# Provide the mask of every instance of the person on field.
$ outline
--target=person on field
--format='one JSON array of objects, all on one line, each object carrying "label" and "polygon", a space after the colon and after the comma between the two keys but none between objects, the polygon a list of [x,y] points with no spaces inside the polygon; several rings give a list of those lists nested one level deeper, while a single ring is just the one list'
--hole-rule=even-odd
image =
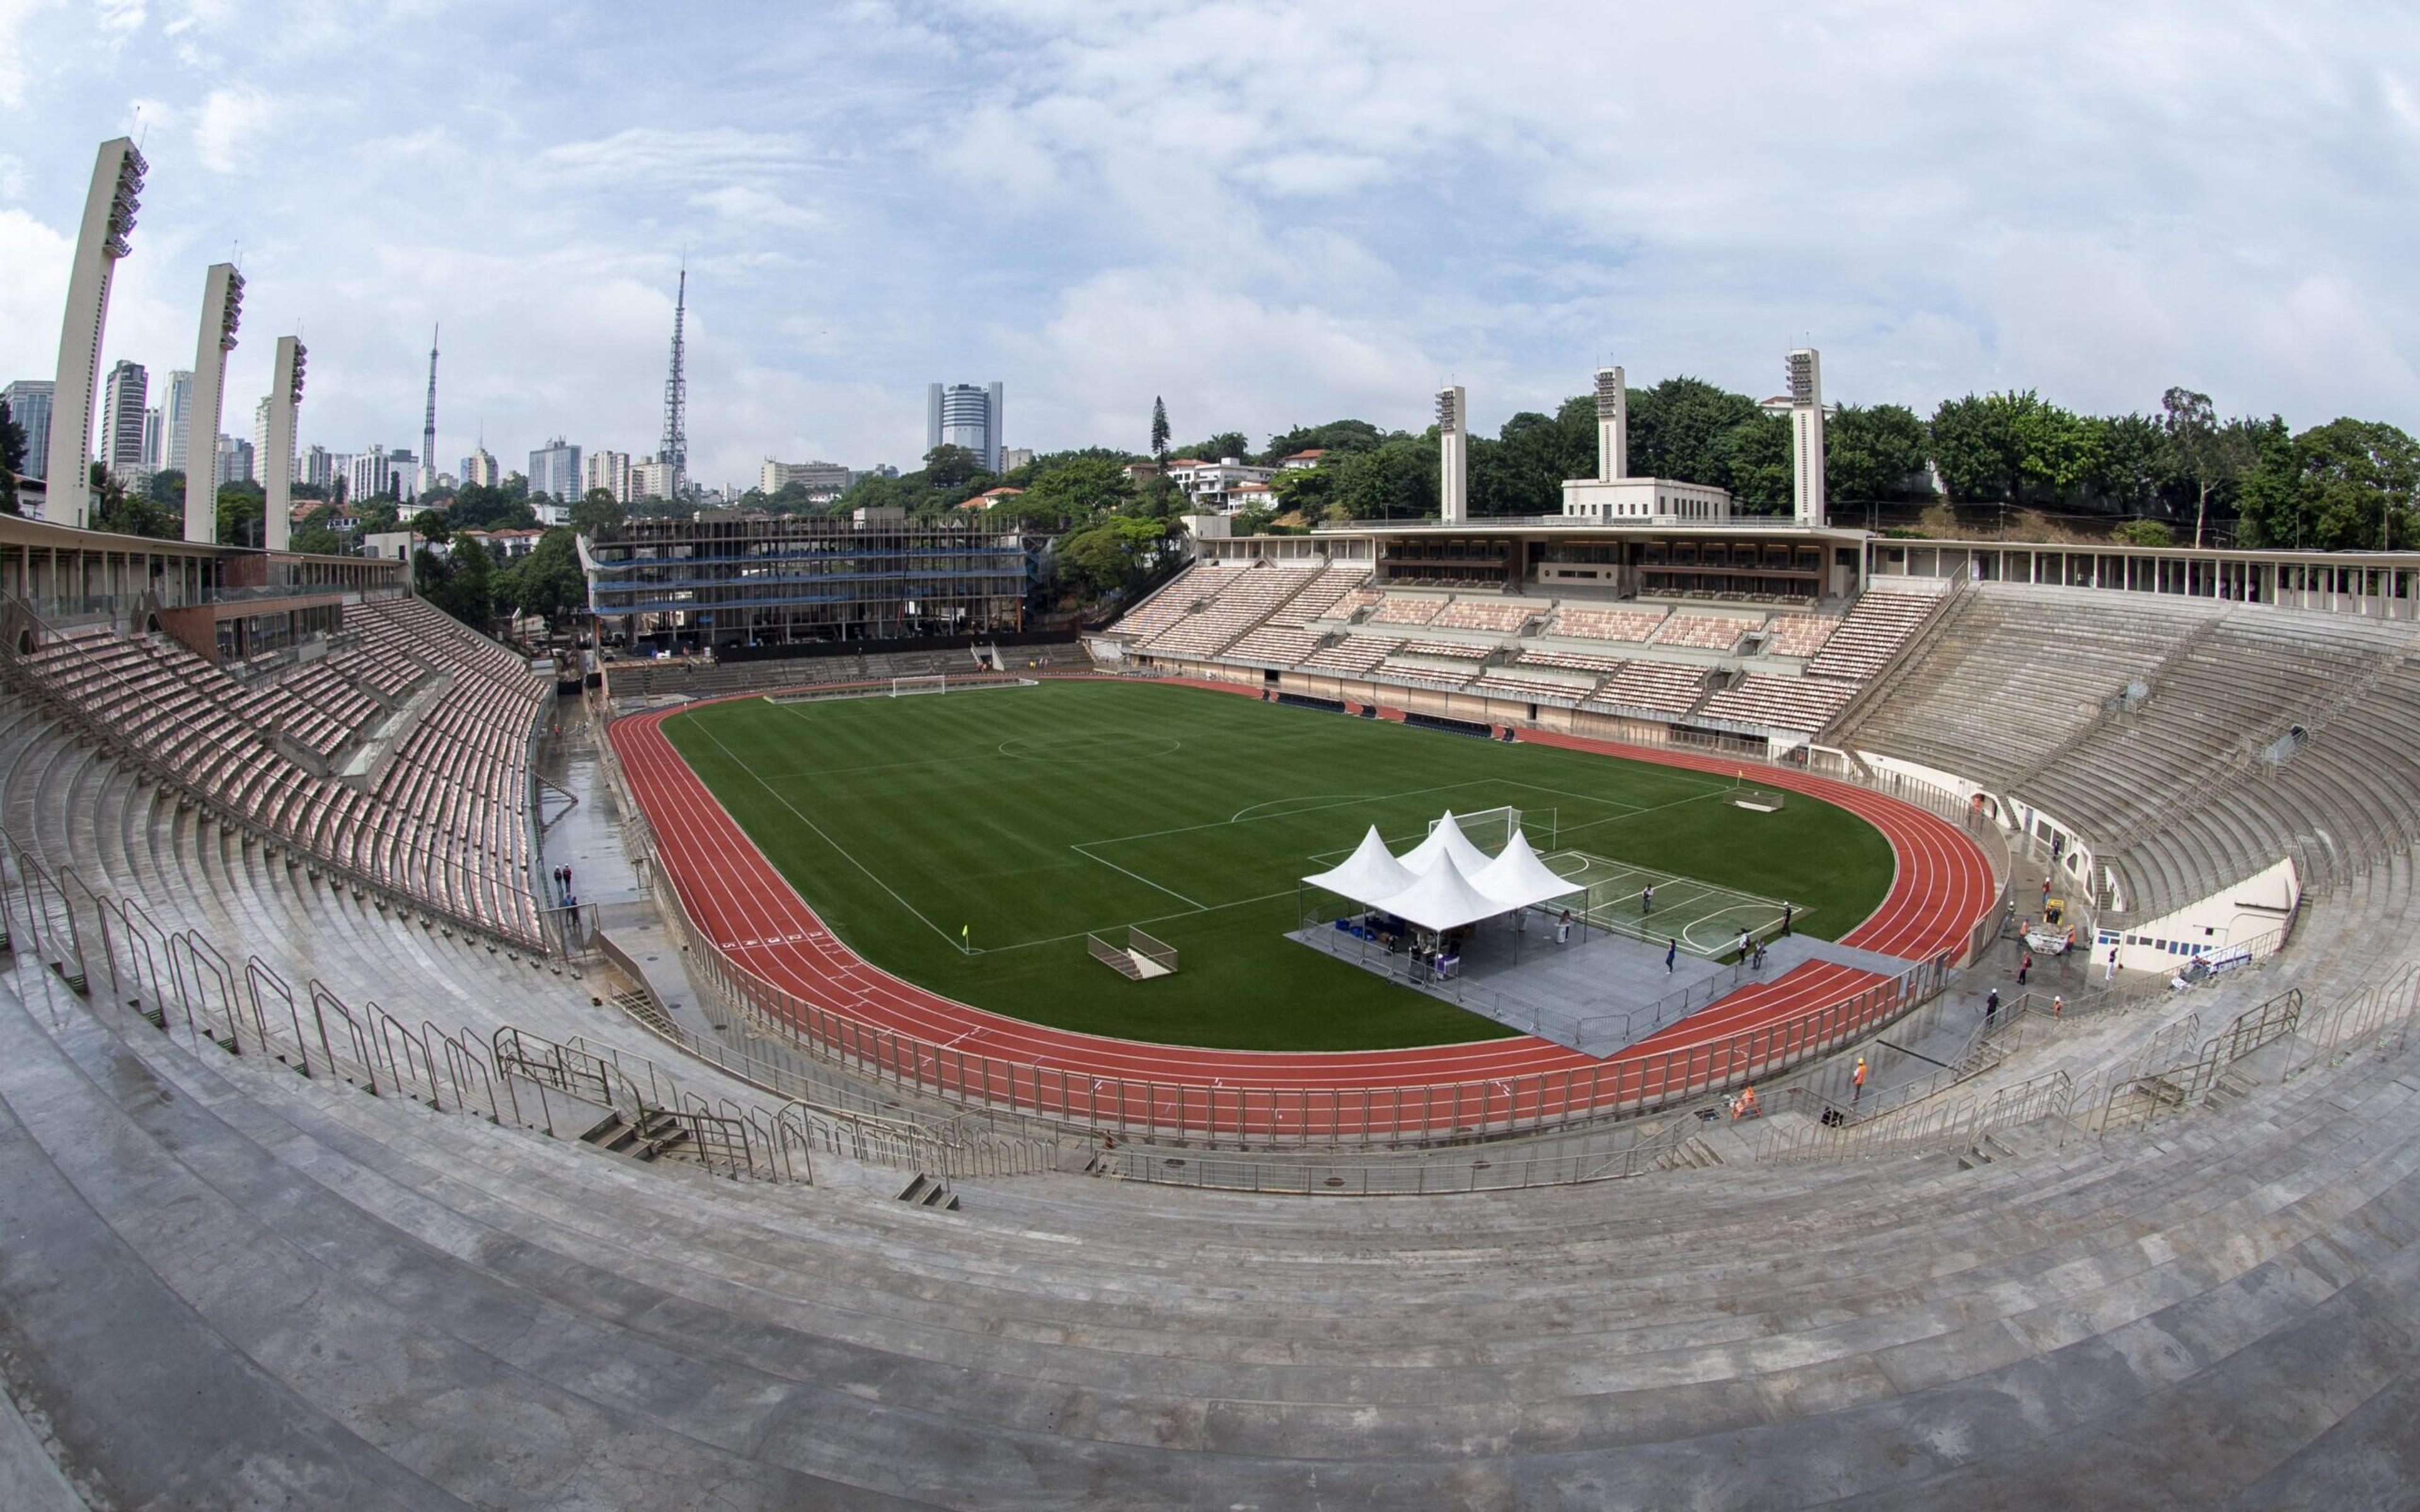
[{"label": "person on field", "polygon": [[1668,950],[1665,964],[1668,975],[1673,974],[1677,954],[1677,937],[1668,937]]},{"label": "person on field", "polygon": [[1642,887],[1640,907],[1642,917],[1652,914],[1654,889],[1652,882]]},{"label": "person on field", "polygon": [[1782,905],[1783,909],[1779,932],[1782,936],[1789,936],[1792,932],[1792,923],[1794,912],[1794,905],[1785,899]]}]

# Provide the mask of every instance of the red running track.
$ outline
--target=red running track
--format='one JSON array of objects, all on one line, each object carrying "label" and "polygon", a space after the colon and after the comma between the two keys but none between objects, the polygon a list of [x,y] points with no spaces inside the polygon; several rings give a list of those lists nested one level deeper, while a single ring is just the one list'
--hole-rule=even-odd
[{"label": "red running track", "polygon": [[[1402,1088],[1487,1083],[1513,1098],[1521,1121],[1663,1094],[1689,1076],[1716,1083],[1715,1047],[1753,1041],[1769,1052],[1790,1048],[1792,1029],[1885,979],[1834,963],[1809,962],[1771,981],[1750,985],[1604,1061],[1532,1037],[1372,1052],[1259,1052],[1172,1046],[1069,1031],[1011,1018],[943,996],[871,965],[840,942],[753,844],[662,734],[662,719],[695,703],[617,719],[609,735],[655,836],[659,865],[700,930],[747,973],[814,1008],[923,1044],[875,1041],[885,1069],[998,1101],[997,1070],[969,1069],[979,1057],[1005,1063],[1011,1103],[1114,1121],[1124,1113],[1167,1120],[1169,1105],[1123,1106],[1137,1097],[1173,1098],[1178,1122],[1255,1133],[1281,1123],[1296,1094],[1392,1092],[1394,1110],[1329,1106],[1330,1132],[1377,1132],[1382,1118],[1434,1130],[1427,1095],[1415,1112]],[[1760,766],[1760,779],[1831,802],[1866,819],[1885,836],[1897,858],[1893,882],[1881,904],[1842,943],[1912,960],[1960,952],[1975,921],[1996,902],[1988,860],[1969,838],[1934,815],[1883,795],[1806,772]],[[1524,730],[1528,741],[1713,773],[1736,769],[1723,758]],[[1520,1105],[1519,1079],[1535,1105]]]}]

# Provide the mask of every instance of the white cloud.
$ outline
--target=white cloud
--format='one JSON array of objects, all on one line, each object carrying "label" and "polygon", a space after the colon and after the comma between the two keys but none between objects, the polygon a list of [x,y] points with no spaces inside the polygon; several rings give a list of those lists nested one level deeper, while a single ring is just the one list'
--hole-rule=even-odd
[{"label": "white cloud", "polygon": [[203,100],[194,125],[194,147],[202,164],[219,173],[230,174],[248,170],[262,138],[270,131],[277,111],[269,94],[255,86],[246,85],[214,90]]}]

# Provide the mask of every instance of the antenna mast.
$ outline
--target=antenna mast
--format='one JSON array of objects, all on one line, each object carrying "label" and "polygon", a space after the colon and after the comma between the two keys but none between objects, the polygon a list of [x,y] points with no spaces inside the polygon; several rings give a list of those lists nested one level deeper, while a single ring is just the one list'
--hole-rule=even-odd
[{"label": "antenna mast", "polygon": [[438,327],[433,324],[420,472],[420,489],[425,492],[434,489],[437,471],[435,459],[438,342]]},{"label": "antenna mast", "polygon": [[669,466],[673,497],[680,498],[686,490],[686,388],[684,342],[686,266],[680,271],[668,379],[665,390],[665,420],[657,460]]}]

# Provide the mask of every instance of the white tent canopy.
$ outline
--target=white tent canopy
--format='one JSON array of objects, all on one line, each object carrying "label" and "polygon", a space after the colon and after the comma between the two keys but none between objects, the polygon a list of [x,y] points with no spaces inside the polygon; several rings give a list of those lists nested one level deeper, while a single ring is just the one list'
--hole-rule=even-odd
[{"label": "white tent canopy", "polygon": [[1475,876],[1489,865],[1491,859],[1466,838],[1449,810],[1426,839],[1401,858],[1402,864],[1416,874],[1425,874],[1433,861],[1441,856],[1450,857],[1466,876]]},{"label": "white tent canopy", "polygon": [[1528,841],[1524,832],[1516,828],[1500,854],[1469,879],[1477,890],[1500,901],[1501,910],[1528,906],[1586,890],[1584,887],[1560,876],[1546,867]]},{"label": "white tent canopy", "polygon": [[1479,889],[1449,856],[1438,856],[1410,887],[1388,897],[1366,901],[1378,909],[1423,928],[1442,932],[1508,912],[1509,904]]},{"label": "white tent canopy", "polygon": [[1303,882],[1362,903],[1405,890],[1418,880],[1416,872],[1393,856],[1373,824],[1353,855],[1334,869],[1301,878]]}]

